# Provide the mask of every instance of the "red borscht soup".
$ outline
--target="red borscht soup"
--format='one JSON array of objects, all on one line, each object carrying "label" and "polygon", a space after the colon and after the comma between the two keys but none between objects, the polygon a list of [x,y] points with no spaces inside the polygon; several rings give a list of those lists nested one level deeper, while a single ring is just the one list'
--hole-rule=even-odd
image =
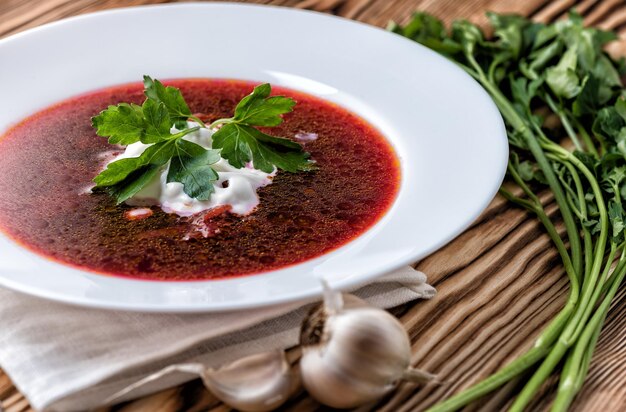
[{"label": "red borscht soup", "polygon": [[[154,280],[205,280],[257,273],[296,264],[328,252],[357,237],[377,222],[393,203],[399,188],[399,164],[392,147],[378,131],[361,118],[336,105],[306,94],[275,86],[272,94],[292,97],[297,103],[292,113],[285,114],[282,125],[265,130],[270,134],[299,140],[318,166],[316,170],[303,173],[278,172],[271,184],[258,190],[260,205],[251,213],[242,217],[223,210],[210,210],[188,218],[166,213],[155,205],[147,211],[116,202],[104,192],[89,192],[93,179],[103,168],[114,147],[105,138],[96,136],[90,118],[111,105],[126,102],[140,104],[144,98],[142,84],[131,84],[101,90],[65,101],[31,116],[7,132],[0,140],[0,230],[27,248],[60,262],[100,273]],[[235,105],[256,85],[245,81],[190,79],[166,83],[180,89],[192,112],[201,114],[206,121],[231,116]]]}]

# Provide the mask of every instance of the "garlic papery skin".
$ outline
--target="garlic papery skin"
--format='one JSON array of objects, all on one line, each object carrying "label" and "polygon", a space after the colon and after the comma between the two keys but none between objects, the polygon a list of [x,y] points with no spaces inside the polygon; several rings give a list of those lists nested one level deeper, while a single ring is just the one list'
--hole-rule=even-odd
[{"label": "garlic papery skin", "polygon": [[284,403],[289,397],[294,389],[299,383],[296,374],[292,372],[291,367],[286,358],[284,351],[280,350],[248,356],[216,370],[207,370],[202,377],[205,385],[215,396],[226,404],[238,410],[249,412],[260,412],[274,410]]},{"label": "garlic papery skin", "polygon": [[361,300],[350,295],[343,295],[343,299],[347,304],[337,308],[337,292],[327,290],[325,296],[325,305],[310,314],[308,320],[304,323],[301,336],[302,354],[300,362],[302,383],[311,396],[323,404],[336,408],[354,408],[378,399],[385,395],[402,379],[419,380],[428,379],[431,375],[410,369],[411,348],[408,336],[402,324],[394,317],[384,310],[370,306]]}]

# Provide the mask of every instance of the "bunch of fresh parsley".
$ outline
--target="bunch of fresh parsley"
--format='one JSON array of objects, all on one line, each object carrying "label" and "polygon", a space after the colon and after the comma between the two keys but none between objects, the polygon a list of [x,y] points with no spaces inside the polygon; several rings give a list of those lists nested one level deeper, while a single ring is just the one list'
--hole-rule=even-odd
[{"label": "bunch of fresh parsley", "polygon": [[[508,174],[521,196],[502,188],[500,193],[513,202],[537,215],[555,244],[570,282],[570,293],[564,308],[545,329],[528,352],[477,384],[430,409],[437,412],[457,410],[524,373],[530,376],[509,410],[523,411],[537,393],[542,385],[562,363],[557,395],[552,406],[553,411],[565,411],[583,384],[602,325],[614,296],[626,273],[625,213],[623,203],[626,198],[626,96],[620,77],[624,72],[624,62],[614,60],[602,50],[605,45],[616,38],[614,33],[584,27],[581,16],[571,11],[569,19],[546,25],[513,15],[488,14],[495,35],[490,39],[486,38],[480,28],[466,21],[456,21],[449,32],[437,18],[419,12],[404,28],[392,23],[390,30],[416,41],[438,52],[457,64],[485,88],[498,107],[506,123],[510,147]],[[545,210],[538,193],[548,188],[553,194],[566,230],[565,238],[561,237]],[[558,128],[548,127],[547,118],[558,118]]]},{"label": "bunch of fresh parsley", "polygon": [[[313,163],[300,144],[289,139],[267,135],[256,127],[272,127],[283,123],[282,115],[292,111],[295,104],[293,99],[281,96],[270,96],[271,88],[270,84],[262,84],[254,88],[253,92],[238,103],[231,118],[220,119],[207,126],[193,114],[178,88],[166,87],[157,80],[144,75],[145,99],[142,105],[123,103],[110,107],[91,119],[98,136],[108,137],[109,143],[124,146],[139,142],[150,145],[139,157],[121,159],[108,164],[107,168],[93,179],[97,188],[105,188],[114,196],[118,204],[127,200],[138,192],[169,164],[167,182],[181,182],[187,196],[200,200],[209,200],[214,190],[214,182],[219,178],[212,166],[222,158],[227,159],[232,166],[241,168],[250,163],[257,169],[270,173],[276,168],[290,172],[307,171],[313,169]],[[208,149],[182,138],[202,128],[214,129],[212,149]]]}]

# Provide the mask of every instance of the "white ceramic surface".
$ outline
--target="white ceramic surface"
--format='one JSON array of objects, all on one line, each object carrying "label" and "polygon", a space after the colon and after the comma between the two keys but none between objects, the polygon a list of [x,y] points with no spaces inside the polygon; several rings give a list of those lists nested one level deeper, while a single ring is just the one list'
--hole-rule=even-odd
[{"label": "white ceramic surface", "polygon": [[162,79],[193,77],[235,78],[269,82],[317,95],[351,109],[376,126],[391,141],[401,159],[402,181],[398,199],[383,219],[361,237],[327,255],[281,270],[222,281],[168,282],[138,281],[89,273],[58,264],[32,253],[0,234],[0,285],[37,296],[80,305],[114,309],[165,312],[198,312],[248,308],[319,296],[321,289],[318,277],[323,276],[337,289],[357,285],[417,260],[436,250],[469,226],[494,196],[504,175],[508,148],[503,122],[494,104],[480,86],[452,63],[416,43],[377,28],[326,15],[282,8],[228,4],[180,4],[121,9],[76,17],[33,29],[0,41],[0,133],[37,110],[74,95],[107,86],[139,80],[144,73]]}]

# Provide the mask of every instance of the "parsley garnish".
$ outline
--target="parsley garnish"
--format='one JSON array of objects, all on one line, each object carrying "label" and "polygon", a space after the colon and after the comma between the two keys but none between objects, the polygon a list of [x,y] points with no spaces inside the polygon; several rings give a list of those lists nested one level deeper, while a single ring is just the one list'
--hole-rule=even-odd
[{"label": "parsley garnish", "polygon": [[[127,145],[139,142],[150,145],[139,157],[122,159],[110,163],[104,171],[94,178],[97,188],[107,189],[119,204],[133,196],[149,183],[160,170],[170,164],[166,182],[182,182],[186,195],[199,200],[209,200],[214,190],[213,184],[218,178],[218,174],[211,166],[224,157],[233,167],[241,168],[250,163],[257,169],[270,173],[276,168],[290,172],[307,171],[313,169],[313,163],[300,144],[285,138],[269,135],[256,128],[277,126],[283,122],[282,115],[292,111],[295,104],[293,99],[282,96],[270,96],[272,86],[264,84],[258,86],[236,106],[233,117],[220,119],[207,126],[199,119],[193,115],[179,89],[170,86],[166,87],[158,80],[144,76],[144,92],[146,99],[142,105],[122,103],[108,108],[91,119],[97,135],[107,137],[110,144]],[[213,135],[213,148],[208,150],[182,138],[188,134],[205,127],[214,130],[219,127]],[[189,127],[188,119],[194,121],[198,126]]]}]

